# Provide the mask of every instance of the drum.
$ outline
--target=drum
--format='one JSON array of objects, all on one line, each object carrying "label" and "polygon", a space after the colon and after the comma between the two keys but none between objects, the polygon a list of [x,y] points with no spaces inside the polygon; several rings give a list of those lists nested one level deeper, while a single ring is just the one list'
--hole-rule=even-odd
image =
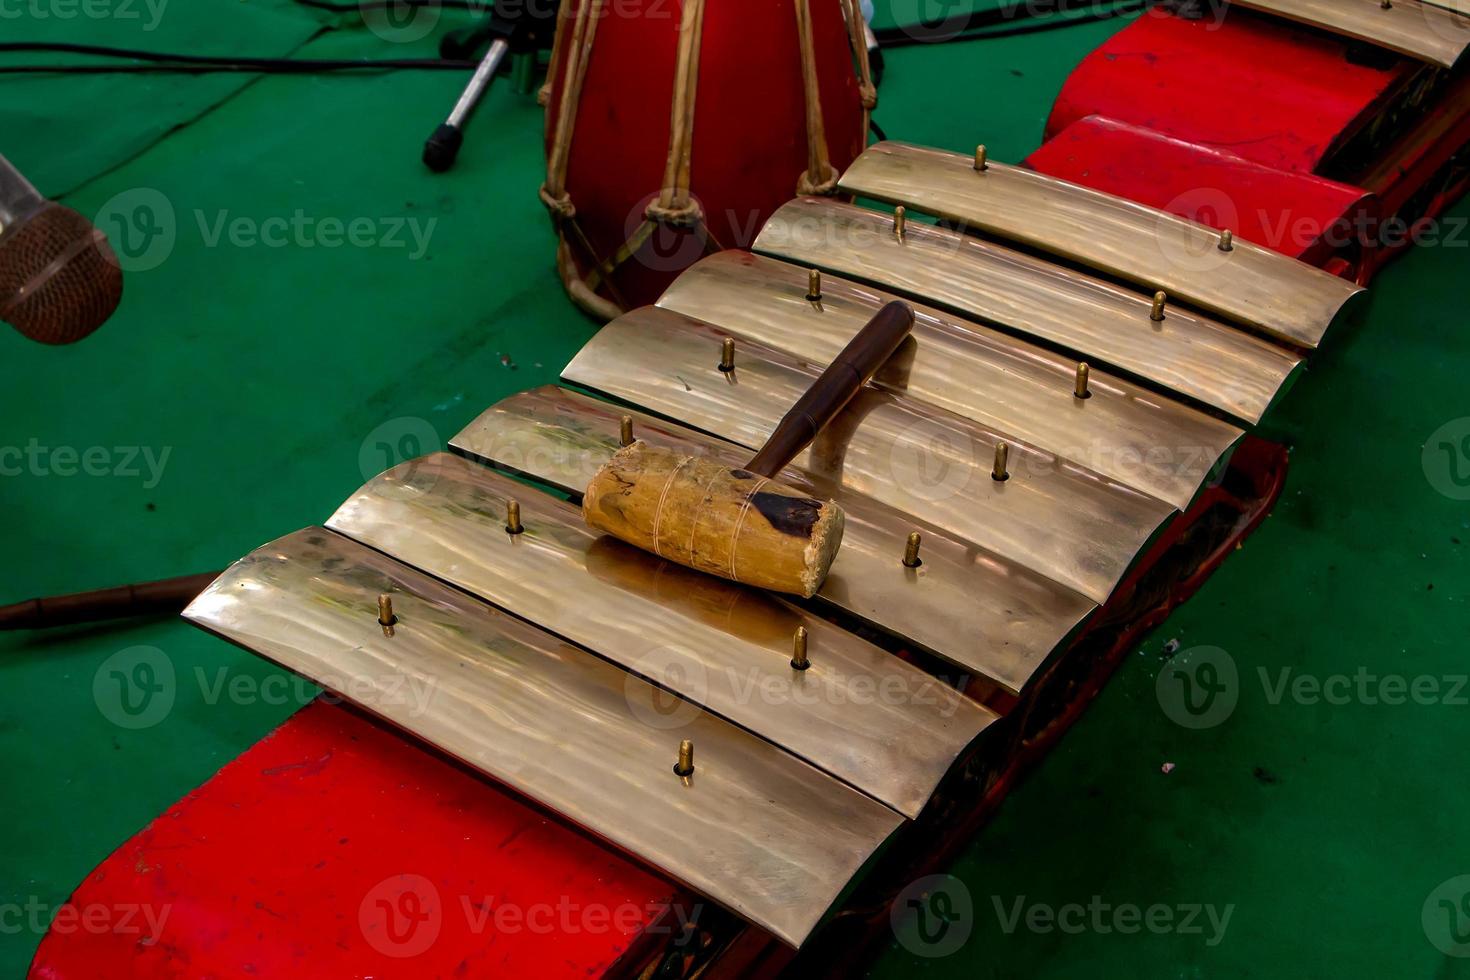
[{"label": "drum", "polygon": [[772,212],[794,194],[835,194],[838,174],[862,151],[876,92],[870,78],[858,0],[772,0],[758,5],[706,0],[563,0],[548,79],[545,89],[547,174],[541,193],[558,234],[558,270],[571,297],[582,309],[604,319],[655,300],[677,274],[710,251],[747,246]]}]

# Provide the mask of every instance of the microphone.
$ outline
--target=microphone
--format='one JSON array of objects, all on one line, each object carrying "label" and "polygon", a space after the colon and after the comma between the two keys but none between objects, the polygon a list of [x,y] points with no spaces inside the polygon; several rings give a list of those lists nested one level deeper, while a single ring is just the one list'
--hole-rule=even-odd
[{"label": "microphone", "polygon": [[45,199],[4,157],[0,155],[0,318],[34,341],[52,345],[71,344],[89,335],[106,321],[120,302],[123,286],[120,265],[104,234],[75,210]]}]

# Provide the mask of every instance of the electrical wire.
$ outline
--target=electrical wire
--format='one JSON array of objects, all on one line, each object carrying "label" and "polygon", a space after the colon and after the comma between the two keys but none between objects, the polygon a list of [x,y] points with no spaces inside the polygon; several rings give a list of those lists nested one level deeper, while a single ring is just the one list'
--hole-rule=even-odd
[{"label": "electrical wire", "polygon": [[301,6],[333,12],[346,13],[399,7],[404,6],[415,8],[424,7],[480,12],[488,11],[493,5],[493,0],[364,0],[360,3],[348,2],[336,2],[336,0],[292,0]]},{"label": "electrical wire", "polygon": [[[87,74],[247,72],[265,74],[308,74],[345,71],[388,71],[399,70],[466,71],[477,67],[474,60],[431,58],[370,59],[301,59],[243,56],[216,56],[170,53],[88,44],[32,42],[0,42],[0,52],[31,52],[64,53],[134,60],[144,64],[108,64],[0,65],[0,74]],[[1117,0],[1110,6],[1097,9],[1098,0],[1035,0],[1019,11],[1006,7],[971,12],[953,25],[917,23],[874,30],[881,47],[892,48],[923,44],[995,39],[1049,31],[1131,14],[1150,7],[1157,0]],[[363,0],[362,4],[335,0],[293,0],[301,6],[343,13],[405,5],[483,12],[491,7],[491,0]],[[1083,13],[1067,16],[1082,6],[1092,8]]]},{"label": "electrical wire", "polygon": [[301,59],[177,54],[89,44],[30,42],[0,42],[0,52],[38,52],[79,54],[93,56],[131,59],[149,63],[136,65],[90,64],[0,66],[0,74],[35,73],[79,74],[160,72],[177,73],[240,72],[293,74],[361,70],[446,70],[462,72],[476,67],[477,61],[431,58],[409,59]]},{"label": "electrical wire", "polygon": [[[1044,32],[1124,16],[1142,11],[1154,5],[1157,0],[1117,0],[1099,9],[1099,0],[1033,0],[1020,10],[1006,6],[980,11],[973,11],[963,17],[933,22],[920,22],[876,29],[873,33],[881,48],[894,48],[918,45],[994,39]],[[1083,7],[1088,8],[1084,13],[1065,16]]]}]

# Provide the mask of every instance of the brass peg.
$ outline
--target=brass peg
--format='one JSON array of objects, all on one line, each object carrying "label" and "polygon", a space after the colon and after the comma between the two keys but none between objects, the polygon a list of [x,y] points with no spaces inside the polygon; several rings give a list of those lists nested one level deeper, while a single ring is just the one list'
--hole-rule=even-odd
[{"label": "brass peg", "polygon": [[1167,294],[1163,291],[1157,291],[1153,298],[1150,319],[1156,322],[1161,322],[1165,320],[1166,316],[1166,312]]},{"label": "brass peg", "polygon": [[895,207],[893,215],[893,232],[896,240],[901,243],[904,241],[906,226],[906,208],[902,205]]},{"label": "brass peg", "polygon": [[1086,399],[1092,397],[1089,389],[1090,369],[1088,364],[1084,362],[1079,362],[1076,369],[1074,394],[1077,399]]},{"label": "brass peg", "polygon": [[811,667],[807,652],[808,636],[806,628],[802,626],[798,626],[795,631],[793,641],[793,655],[790,663],[793,669],[803,671]]},{"label": "brass peg", "polygon": [[813,302],[819,301],[822,297],[821,278],[821,274],[819,270],[815,269],[810,269],[808,279],[808,287],[806,299]]},{"label": "brass peg", "polygon": [[693,753],[693,740],[685,739],[680,742],[678,753],[678,760],[672,770],[681,777],[688,777],[694,772]]},{"label": "brass peg", "polygon": [[507,518],[505,529],[509,534],[516,535],[521,534],[524,530],[521,520],[520,506],[517,500],[512,499],[507,501]]},{"label": "brass peg", "polygon": [[1006,442],[997,442],[995,449],[992,479],[998,482],[1003,482],[1009,479],[1009,475],[1007,466],[1009,448]]},{"label": "brass peg", "polygon": [[908,568],[917,568],[923,563],[919,555],[921,540],[921,535],[917,530],[908,535],[903,561],[903,565]]},{"label": "brass peg", "polygon": [[621,446],[625,447],[630,445],[634,442],[632,417],[628,415],[623,415],[620,420],[619,439]]},{"label": "brass peg", "polygon": [[735,368],[735,346],[733,338],[725,338],[722,343],[721,354],[721,358],[718,367],[721,372],[728,373],[733,372]]},{"label": "brass peg", "polygon": [[977,146],[974,157],[974,169],[978,172],[985,172],[988,168],[987,150],[986,145],[982,144]]},{"label": "brass peg", "polygon": [[382,628],[385,636],[392,636],[394,631],[393,627],[397,622],[397,618],[393,611],[391,595],[385,593],[379,595],[377,600],[378,612],[378,623]]},{"label": "brass peg", "polygon": [[1222,231],[1218,247],[1221,252],[1229,252],[1233,250],[1233,234],[1229,229]]}]

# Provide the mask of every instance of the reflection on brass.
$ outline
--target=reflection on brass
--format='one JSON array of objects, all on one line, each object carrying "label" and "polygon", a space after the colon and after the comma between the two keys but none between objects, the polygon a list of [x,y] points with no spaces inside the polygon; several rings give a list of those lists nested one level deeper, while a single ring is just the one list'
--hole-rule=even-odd
[{"label": "reflection on brass", "polygon": [[1220,251],[1229,252],[1233,250],[1234,246],[1233,233],[1227,229],[1222,231],[1218,247]]},{"label": "reflection on brass", "polygon": [[397,622],[397,618],[393,612],[391,596],[385,593],[379,595],[377,600],[378,616],[378,621],[383,630],[384,635],[390,637],[394,636],[394,628]]},{"label": "reflection on brass", "polygon": [[[1087,599],[1014,563],[843,487],[833,495],[847,516],[844,543],[815,601],[828,608],[854,616],[914,647],[941,657],[1015,694],[1096,606]],[[562,491],[579,494],[591,475],[616,451],[619,408],[575,392],[550,386],[516,394],[489,408],[450,442],[455,450],[542,481]],[[750,451],[667,421],[635,412],[641,439],[650,444],[742,465]],[[729,584],[688,571],[655,595],[665,605]],[[606,537],[600,540],[619,560],[592,564],[600,549],[590,550],[587,566],[599,576],[641,567],[621,559],[637,550]],[[905,538],[917,524],[925,532],[923,568],[908,571],[893,560],[904,553]],[[811,477],[790,466],[779,477],[783,483],[816,493]],[[761,635],[761,642],[788,648],[794,623]],[[384,547],[397,553],[408,535],[385,524],[392,535]],[[764,618],[733,613],[729,620],[749,627]],[[651,571],[639,576],[653,587],[668,579]],[[801,676],[823,676],[823,667]],[[815,636],[823,631],[805,622]],[[838,654],[826,652],[824,662]]]},{"label": "reflection on brass", "polygon": [[821,300],[822,296],[821,281],[821,274],[819,270],[815,269],[810,269],[808,273],[808,287],[806,298],[808,301],[815,302]]},{"label": "reflection on brass", "polygon": [[799,670],[807,670],[810,666],[807,650],[808,646],[808,634],[805,627],[798,626],[793,637],[793,655],[791,661],[792,668]]},{"label": "reflection on brass", "polygon": [[1269,342],[1197,314],[1174,309],[1165,325],[1148,323],[1150,304],[1145,296],[1024,253],[933,226],[916,224],[909,229],[905,247],[897,247],[887,233],[886,219],[878,213],[829,200],[809,198],[787,203],[769,220],[755,243],[754,250],[861,280],[1060,347],[1094,365],[1107,365],[1159,387],[1256,423],[1300,363],[1299,357]]},{"label": "reflection on brass", "polygon": [[982,144],[977,146],[974,158],[974,170],[981,172],[989,170],[987,148]]},{"label": "reflection on brass", "polygon": [[1090,372],[1089,364],[1080,361],[1077,366],[1074,387],[1074,397],[1085,400],[1091,398],[1091,392],[1089,388]]},{"label": "reflection on brass", "polygon": [[1470,25],[1447,4],[1453,1],[1422,3],[1417,0],[1395,0],[1391,3],[1374,0],[1236,0],[1239,4],[1383,47],[1410,57],[1446,68],[1453,68],[1470,42]]},{"label": "reflection on brass", "polygon": [[[1158,500],[965,419],[866,387],[794,462],[818,485],[818,497],[831,497],[839,487],[854,490],[1015,561],[1101,603],[1174,508]],[[817,367],[747,341],[738,342],[742,367],[736,385],[700,374],[701,359],[723,334],[713,327],[655,306],[628,313],[602,328],[564,369],[563,377],[753,449],[763,445],[790,405],[813,383]],[[1013,479],[1003,489],[988,478],[993,452],[1000,441],[1008,441]]]},{"label": "reflection on brass", "polygon": [[727,338],[722,342],[721,349],[721,356],[719,364],[719,369],[721,372],[728,373],[733,371],[735,367],[735,346],[733,340]]},{"label": "reflection on brass", "polygon": [[894,208],[893,215],[893,237],[898,243],[903,243],[905,239],[906,225],[906,209],[901,205]]},{"label": "reflection on brass", "polygon": [[633,424],[631,416],[623,415],[620,421],[620,426],[619,445],[625,447],[630,445],[634,442],[633,431]]},{"label": "reflection on brass", "polygon": [[[843,174],[839,186],[848,193],[900,205],[950,221],[971,232],[1022,245],[1150,290],[1164,288],[1176,302],[1198,308],[1301,347],[1314,348],[1345,304],[1363,292],[1362,288],[1313,266],[1252,243],[1238,242],[1228,254],[1218,251],[1219,231],[1150,207],[1023,168],[990,162],[984,180],[977,180],[967,155],[886,141],[868,148]],[[1328,6],[1345,0],[1315,0]]]},{"label": "reflection on brass", "polygon": [[910,533],[907,539],[903,560],[903,565],[908,568],[917,568],[923,563],[919,556],[922,538],[921,532],[915,531]]},{"label": "reflection on brass", "polygon": [[994,458],[991,476],[994,481],[1004,482],[1009,479],[1007,464],[1008,460],[1009,446],[1004,442],[997,442],[994,449]]},{"label": "reflection on brass", "polygon": [[520,506],[518,501],[512,499],[506,502],[506,512],[507,516],[505,530],[513,535],[523,534],[524,528],[521,522]]},{"label": "reflection on brass", "polygon": [[[1239,428],[1095,368],[1090,375],[1091,399],[1082,407],[1064,394],[1074,386],[1077,361],[924,305],[912,304],[915,320],[912,338],[872,380],[878,387],[961,415],[1185,509],[1217,463],[1243,434]],[[699,319],[816,364],[826,364],[878,309],[896,296],[839,277],[825,276],[820,307],[805,300],[806,269],[773,259],[729,250],[711,255],[684,272],[663,294],[658,305]]]},{"label": "reflection on brass", "polygon": [[693,741],[689,739],[682,739],[679,745],[677,762],[674,767],[674,772],[681,777],[687,777],[693,774],[694,769],[693,756]]},{"label": "reflection on brass", "polygon": [[1154,294],[1150,314],[1150,319],[1156,322],[1163,322],[1166,318],[1167,293],[1161,290]]},{"label": "reflection on brass", "polygon": [[[918,669],[844,630],[772,596],[668,562],[584,526],[578,507],[536,492],[485,466],[448,453],[435,453],[393,468],[366,484],[334,513],[328,526],[561,636],[770,741],[909,816],[916,816],[951,766],[994,716]],[[794,680],[789,668],[793,631],[805,628],[823,650],[822,663]],[[526,517],[526,533],[512,542],[502,531],[501,521],[509,497],[515,494]],[[606,449],[611,453],[619,414],[609,410]],[[639,428],[651,442],[657,435],[640,421]],[[885,690],[883,698],[865,697],[863,690]],[[679,717],[659,722],[677,728]]]},{"label": "reflection on brass", "polygon": [[[322,685],[638,858],[795,946],[804,940],[855,875],[904,819],[897,813],[754,734],[658,689],[621,669],[380,553],[325,529],[311,528],[271,542],[235,563],[185,610],[186,619]],[[390,642],[361,610],[385,591],[413,627]],[[687,784],[668,778],[673,737],[699,742],[701,762],[698,778]],[[660,727],[672,714],[680,728]]]}]

